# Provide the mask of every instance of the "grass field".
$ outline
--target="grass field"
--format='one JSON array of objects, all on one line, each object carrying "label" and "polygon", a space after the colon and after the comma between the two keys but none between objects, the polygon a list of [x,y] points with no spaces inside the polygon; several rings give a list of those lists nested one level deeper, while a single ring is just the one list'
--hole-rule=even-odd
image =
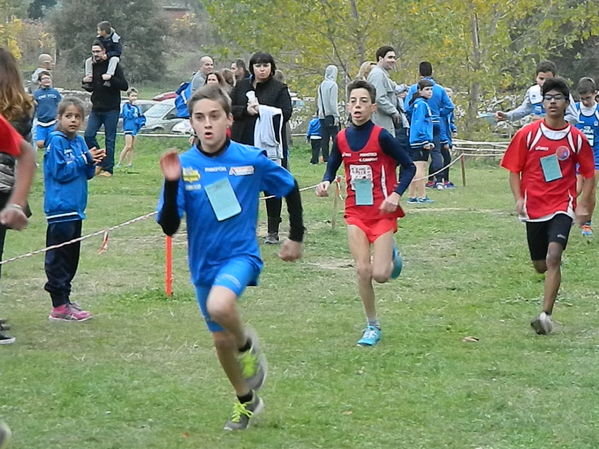
[{"label": "grass field", "polygon": [[[153,218],[113,232],[106,252],[99,255],[100,237],[85,241],[72,297],[96,315],[87,323],[49,323],[50,299],[44,291],[43,255],[4,265],[0,300],[2,316],[10,317],[17,343],[0,348],[0,417],[13,427],[13,449],[322,448],[590,449],[599,447],[599,326],[599,279],[594,276],[599,260],[596,241],[585,240],[573,229],[563,265],[563,281],[555,312],[557,330],[549,337],[534,336],[528,324],[539,311],[544,279],[530,268],[523,226],[516,221],[506,173],[495,162],[467,161],[467,187],[462,187],[457,168],[452,171],[457,190],[430,193],[434,205],[409,207],[396,238],[404,258],[404,271],[398,280],[375,287],[384,335],[380,346],[370,349],[355,347],[364,323],[340,209],[336,229],[331,230],[332,199],[317,199],[311,190],[303,193],[307,232],[304,259],[288,265],[276,257],[276,248],[263,247],[265,266],[260,286],[247,291],[240,306],[245,318],[260,332],[271,369],[262,395],[267,408],[252,430],[231,434],[221,430],[235,398],[219,367],[187,277],[184,232],[175,237],[175,297],[168,299],[163,294],[163,237]],[[158,156],[167,146],[185,147],[185,140],[158,140],[143,136],[139,141],[135,173],[91,180],[85,234],[153,211],[160,184]],[[41,204],[42,181],[39,175],[32,197],[34,216],[27,231],[8,234],[5,258],[44,247],[45,225]],[[321,178],[324,166],[310,166],[307,146],[293,150],[292,168],[301,186],[312,186]],[[465,336],[476,336],[480,342],[463,342]],[[261,212],[261,233],[266,218]]]}]

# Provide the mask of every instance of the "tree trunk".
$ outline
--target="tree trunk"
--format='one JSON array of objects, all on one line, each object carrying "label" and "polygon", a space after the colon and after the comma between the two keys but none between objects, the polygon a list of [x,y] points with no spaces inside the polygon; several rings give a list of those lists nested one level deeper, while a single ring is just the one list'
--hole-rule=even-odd
[{"label": "tree trunk", "polygon": [[480,92],[481,86],[479,80],[479,75],[481,67],[481,54],[479,34],[478,17],[474,11],[471,16],[471,34],[472,46],[470,70],[469,99],[467,112],[466,129],[467,132],[476,121],[478,113],[478,107],[480,96]]}]

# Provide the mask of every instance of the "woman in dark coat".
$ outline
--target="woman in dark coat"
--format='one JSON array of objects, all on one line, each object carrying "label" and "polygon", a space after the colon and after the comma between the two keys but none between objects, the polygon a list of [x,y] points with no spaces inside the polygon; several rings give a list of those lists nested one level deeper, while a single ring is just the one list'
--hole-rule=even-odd
[{"label": "woman in dark coat", "polygon": [[[276,138],[283,145],[283,154],[282,165],[287,169],[288,147],[285,126],[292,114],[292,103],[287,85],[272,78],[276,69],[275,61],[269,53],[258,52],[253,55],[249,62],[250,78],[239,81],[231,93],[232,105],[232,110],[234,121],[232,128],[232,140],[245,144],[254,145],[254,132],[258,115],[258,104],[275,107],[281,109],[283,123],[279,128],[279,123],[275,123],[274,129],[281,129],[281,135]],[[271,198],[266,200],[266,206],[268,218],[268,235],[264,243],[275,244],[279,242],[278,230],[281,219],[281,210],[282,200],[278,198]],[[279,120],[277,115],[274,120]],[[252,92],[248,97],[248,92]]]}]

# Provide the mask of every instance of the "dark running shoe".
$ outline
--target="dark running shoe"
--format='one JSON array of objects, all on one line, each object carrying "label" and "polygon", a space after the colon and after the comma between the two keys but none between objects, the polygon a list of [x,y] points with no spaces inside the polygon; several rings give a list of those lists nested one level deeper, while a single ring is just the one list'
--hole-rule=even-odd
[{"label": "dark running shoe", "polygon": [[249,402],[245,403],[241,403],[236,399],[230,419],[225,423],[224,430],[232,431],[239,430],[246,430],[254,420],[254,417],[262,411],[264,407],[264,404],[261,398],[253,391],[253,399]]}]

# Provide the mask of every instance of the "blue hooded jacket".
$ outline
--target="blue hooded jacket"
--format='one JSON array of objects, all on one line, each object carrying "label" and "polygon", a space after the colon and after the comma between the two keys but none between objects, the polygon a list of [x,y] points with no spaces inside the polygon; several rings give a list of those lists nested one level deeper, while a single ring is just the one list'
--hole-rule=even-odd
[{"label": "blue hooded jacket", "polygon": [[136,134],[146,122],[146,118],[142,111],[140,106],[132,104],[128,102],[123,105],[120,116],[123,118],[123,131],[132,131]]},{"label": "blue hooded jacket", "polygon": [[[424,77],[423,79],[430,80],[433,84],[433,96],[428,101],[432,116],[432,122],[435,127],[440,126],[440,118],[448,115],[453,111],[455,107],[444,88],[440,85],[436,83],[432,77]],[[414,94],[417,90],[417,83],[410,86],[406,99],[411,99]],[[408,107],[406,112],[410,113],[410,109],[414,105]]]},{"label": "blue hooded jacket", "polygon": [[427,101],[423,97],[418,97],[410,106],[411,116],[409,142],[411,147],[419,147],[433,142],[433,127],[431,110]]},{"label": "blue hooded jacket", "polygon": [[48,223],[81,220],[85,219],[85,211],[87,203],[87,180],[94,176],[95,167],[91,153],[90,153],[83,137],[77,136],[70,138],[61,131],[54,131],[50,135],[44,156],[43,166],[44,170],[44,209]]}]

